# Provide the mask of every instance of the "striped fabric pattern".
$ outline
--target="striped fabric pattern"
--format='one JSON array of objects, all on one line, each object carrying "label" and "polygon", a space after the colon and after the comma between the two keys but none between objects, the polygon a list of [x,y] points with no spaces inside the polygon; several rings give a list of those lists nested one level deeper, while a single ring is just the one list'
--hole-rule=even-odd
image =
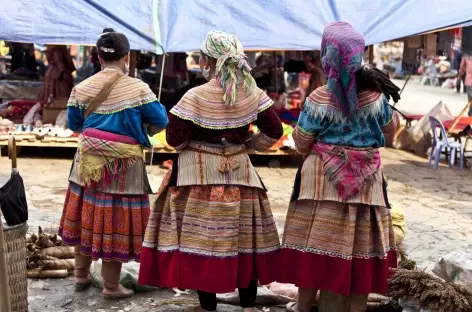
[{"label": "striped fabric pattern", "polygon": [[[177,186],[202,185],[237,185],[264,189],[259,177],[248,156],[245,152],[239,153],[244,150],[244,146],[239,146],[229,147],[224,149],[209,147],[199,143],[191,142],[184,150],[180,152],[178,159],[178,171]],[[237,154],[231,157],[238,164],[238,168],[228,171],[222,172],[218,169],[221,162],[223,153],[230,154]],[[197,153],[196,149],[202,151]]]},{"label": "striped fabric pattern", "polygon": [[[147,84],[140,80],[125,75],[117,84],[111,92],[107,99],[95,110],[95,114],[112,114],[127,109],[147,104],[158,100]],[[102,71],[87,79],[78,85],[74,87],[71,94],[68,102],[68,106],[86,109],[91,103],[103,86],[116,71],[117,69],[111,68],[107,68]]]},{"label": "striped fabric pattern", "polygon": [[257,151],[264,151],[268,149],[274,145],[278,140],[270,137],[261,132],[257,132],[252,138],[252,147]]},{"label": "striped fabric pattern", "polygon": [[386,142],[393,142],[393,138],[396,132],[400,125],[400,120],[397,112],[393,111],[392,115],[392,119],[385,125],[380,127],[385,137]]},{"label": "striped fabric pattern", "polygon": [[327,201],[343,202],[352,204],[359,203],[369,205],[385,207],[388,206],[384,195],[383,184],[383,174],[381,170],[379,170],[371,177],[372,181],[367,181],[361,185],[358,193],[346,200],[341,197],[333,183],[329,181],[329,177],[323,172],[323,160],[316,154],[310,154],[305,160],[301,169],[300,170],[300,190],[297,198],[291,200],[304,200]]},{"label": "striped fabric pattern", "polygon": [[397,267],[397,253],[393,228],[389,208],[358,204],[348,204],[331,201],[300,200],[290,203],[286,220],[281,253],[279,282],[290,283],[309,288],[320,289],[346,296],[354,294],[365,295],[372,293],[384,294],[388,288],[389,269]]},{"label": "striped fabric pattern", "polygon": [[304,155],[309,154],[315,141],[315,135],[309,133],[305,131],[298,125],[294,128],[293,137],[295,143],[296,151],[301,154]]},{"label": "striped fabric pattern", "polygon": [[242,254],[254,253],[263,254],[275,251],[280,248],[278,234],[267,196],[262,190],[241,186],[219,185],[203,186],[171,187],[159,197],[154,206],[150,217],[145,236],[144,247],[155,249],[162,252],[180,251],[181,253],[220,258],[232,258]]},{"label": "striped fabric pattern", "polygon": [[331,201],[300,200],[290,203],[285,226],[283,242],[283,248],[295,249],[304,252],[314,253],[331,257],[336,257],[348,260],[355,258],[368,259],[374,257],[381,259],[386,259],[388,251],[396,249],[394,233],[389,209],[382,207],[376,207],[358,204],[347,204]]},{"label": "striped fabric pattern", "polygon": [[[346,119],[342,112],[340,105],[332,100],[331,93],[325,85],[312,92],[306,100],[304,108],[308,113],[309,111],[314,118],[326,118],[335,122],[341,122],[346,120]],[[373,91],[362,91],[357,95],[359,103],[357,109],[353,114],[357,114],[359,118],[376,117],[380,114],[383,101],[384,103],[385,96],[381,93]]]},{"label": "striped fabric pattern", "polygon": [[191,121],[196,124],[204,128],[220,130],[223,129],[231,129],[241,127],[249,124],[253,122],[257,119],[257,114],[272,106],[273,102],[262,89],[256,88],[255,91],[248,94],[243,90],[238,91],[236,102],[232,106],[225,105],[223,100],[224,90],[214,79],[209,82],[201,86],[189,90],[182,98],[179,103],[172,108],[170,113],[182,119]]},{"label": "striped fabric pattern", "polygon": [[[115,179],[103,184],[99,183],[96,185],[96,189],[101,192],[112,194],[144,195],[153,193],[149,182],[145,167],[144,159],[139,158],[130,167],[125,170],[122,170],[121,174]],[[84,181],[80,178],[79,171],[79,161],[80,157],[78,151],[75,155],[68,181],[83,187],[85,185]]]},{"label": "striped fabric pattern", "polygon": [[90,256],[95,260],[101,260],[126,262],[133,260],[139,261],[145,229],[150,213],[150,207],[148,195],[118,195],[89,190],[70,182],[65,202],[59,230],[59,234],[67,245],[81,246],[81,253]]}]

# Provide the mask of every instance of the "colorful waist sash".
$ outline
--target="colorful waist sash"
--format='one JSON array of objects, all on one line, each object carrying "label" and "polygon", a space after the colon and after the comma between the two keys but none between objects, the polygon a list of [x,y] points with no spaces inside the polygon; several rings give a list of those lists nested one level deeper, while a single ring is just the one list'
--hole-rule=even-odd
[{"label": "colorful waist sash", "polygon": [[95,129],[86,129],[79,139],[79,175],[82,181],[87,185],[94,183],[108,183],[121,172],[128,169],[136,163],[137,159],[143,158],[143,149],[134,139],[121,135]]},{"label": "colorful waist sash", "polygon": [[333,183],[339,194],[344,201],[359,193],[361,185],[368,181],[373,181],[375,174],[380,170],[380,154],[378,150],[370,148],[365,149],[341,147],[320,143],[315,143],[311,151],[317,153],[321,158],[323,162],[323,171],[327,176],[329,181]]}]

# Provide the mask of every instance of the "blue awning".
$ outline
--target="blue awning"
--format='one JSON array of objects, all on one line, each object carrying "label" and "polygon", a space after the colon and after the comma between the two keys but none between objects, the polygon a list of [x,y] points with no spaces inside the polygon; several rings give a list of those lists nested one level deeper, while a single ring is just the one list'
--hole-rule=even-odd
[{"label": "blue awning", "polygon": [[166,52],[197,51],[209,30],[221,30],[237,35],[246,49],[285,50],[310,50],[319,49],[323,30],[327,23],[335,21],[347,21],[363,34],[368,44],[378,43],[472,21],[472,0],[460,0],[452,3],[448,0],[279,0],[194,0],[190,1],[178,0],[161,0],[159,8],[162,43]]},{"label": "blue awning", "polygon": [[33,0],[4,0],[0,6],[0,40],[23,42],[32,42],[40,44],[71,44],[94,45],[99,36],[104,28],[113,28],[117,31],[123,32],[128,37],[132,49],[152,51],[158,53],[162,53],[158,15],[158,0]]},{"label": "blue awning", "polygon": [[472,0],[459,0],[452,4],[449,0],[272,0],[40,0],[5,0],[0,7],[0,40],[23,42],[34,42],[40,44],[75,44],[94,45],[103,28],[111,27],[126,34],[130,41],[132,49],[143,50],[159,53],[166,52],[182,52],[198,50],[208,30],[221,30],[233,33],[239,37],[246,49],[281,50],[313,50],[319,48],[323,30],[326,24],[333,21],[348,21],[365,36],[367,44],[371,44],[422,33],[433,30],[472,22]]}]

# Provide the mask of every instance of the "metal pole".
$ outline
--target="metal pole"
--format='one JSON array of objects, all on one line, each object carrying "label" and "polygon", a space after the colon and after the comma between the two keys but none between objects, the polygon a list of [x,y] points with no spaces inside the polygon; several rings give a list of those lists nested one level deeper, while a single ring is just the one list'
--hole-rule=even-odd
[{"label": "metal pole", "polygon": [[129,70],[129,76],[135,78],[136,74],[136,69],[137,55],[137,51],[132,50],[130,53]]},{"label": "metal pole", "polygon": [[373,64],[374,62],[374,47],[372,44],[371,47],[370,45],[368,49],[369,55],[369,64]]},{"label": "metal pole", "polygon": [[[162,88],[164,72],[165,61],[166,55],[167,54],[163,54],[161,69],[160,79],[158,95],[158,101],[160,101]],[[153,163],[154,151],[154,146],[152,146],[151,153],[150,165],[151,167]],[[157,69],[157,65],[156,63],[156,67]]]},{"label": "metal pole", "polygon": [[159,86],[158,100],[160,101],[162,88],[164,72],[164,68],[165,64],[166,54],[163,54],[161,69],[160,81]]},{"label": "metal pole", "polygon": [[277,56],[276,52],[273,52],[273,57],[274,69],[275,87],[275,93],[279,94],[278,93],[278,88],[279,90],[278,81],[278,71]]},{"label": "metal pole", "polygon": [[412,75],[411,70],[410,73],[407,78],[402,88],[399,93],[401,95],[409,81]]}]

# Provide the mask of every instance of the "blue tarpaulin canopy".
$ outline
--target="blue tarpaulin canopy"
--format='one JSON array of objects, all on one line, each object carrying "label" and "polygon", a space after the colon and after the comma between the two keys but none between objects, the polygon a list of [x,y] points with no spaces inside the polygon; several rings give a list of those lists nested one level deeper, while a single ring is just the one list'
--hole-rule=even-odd
[{"label": "blue tarpaulin canopy", "polygon": [[166,52],[181,52],[198,50],[208,30],[221,30],[236,34],[247,49],[286,50],[311,50],[319,48],[324,27],[327,23],[340,20],[349,22],[364,35],[368,44],[381,42],[460,24],[471,21],[472,1],[468,0],[354,0],[39,0],[2,0],[0,7],[0,40],[4,40],[45,44],[57,43],[62,44],[94,44],[103,28],[110,27],[126,34],[133,49],[145,50],[159,53]]},{"label": "blue tarpaulin canopy", "polygon": [[160,42],[160,32],[158,18],[158,0],[1,0],[0,9],[0,40],[23,42],[32,42],[42,44],[71,44],[94,45],[99,36],[104,28],[113,28],[127,35],[132,49],[152,51],[158,53],[163,53]]},{"label": "blue tarpaulin canopy", "polygon": [[472,1],[466,0],[289,0],[160,0],[159,14],[162,43],[166,52],[198,51],[207,31],[214,30],[227,31],[238,36],[246,49],[255,49],[310,50],[319,49],[323,30],[326,24],[333,21],[347,21],[363,34],[368,44],[373,44],[459,24],[472,20]]}]

